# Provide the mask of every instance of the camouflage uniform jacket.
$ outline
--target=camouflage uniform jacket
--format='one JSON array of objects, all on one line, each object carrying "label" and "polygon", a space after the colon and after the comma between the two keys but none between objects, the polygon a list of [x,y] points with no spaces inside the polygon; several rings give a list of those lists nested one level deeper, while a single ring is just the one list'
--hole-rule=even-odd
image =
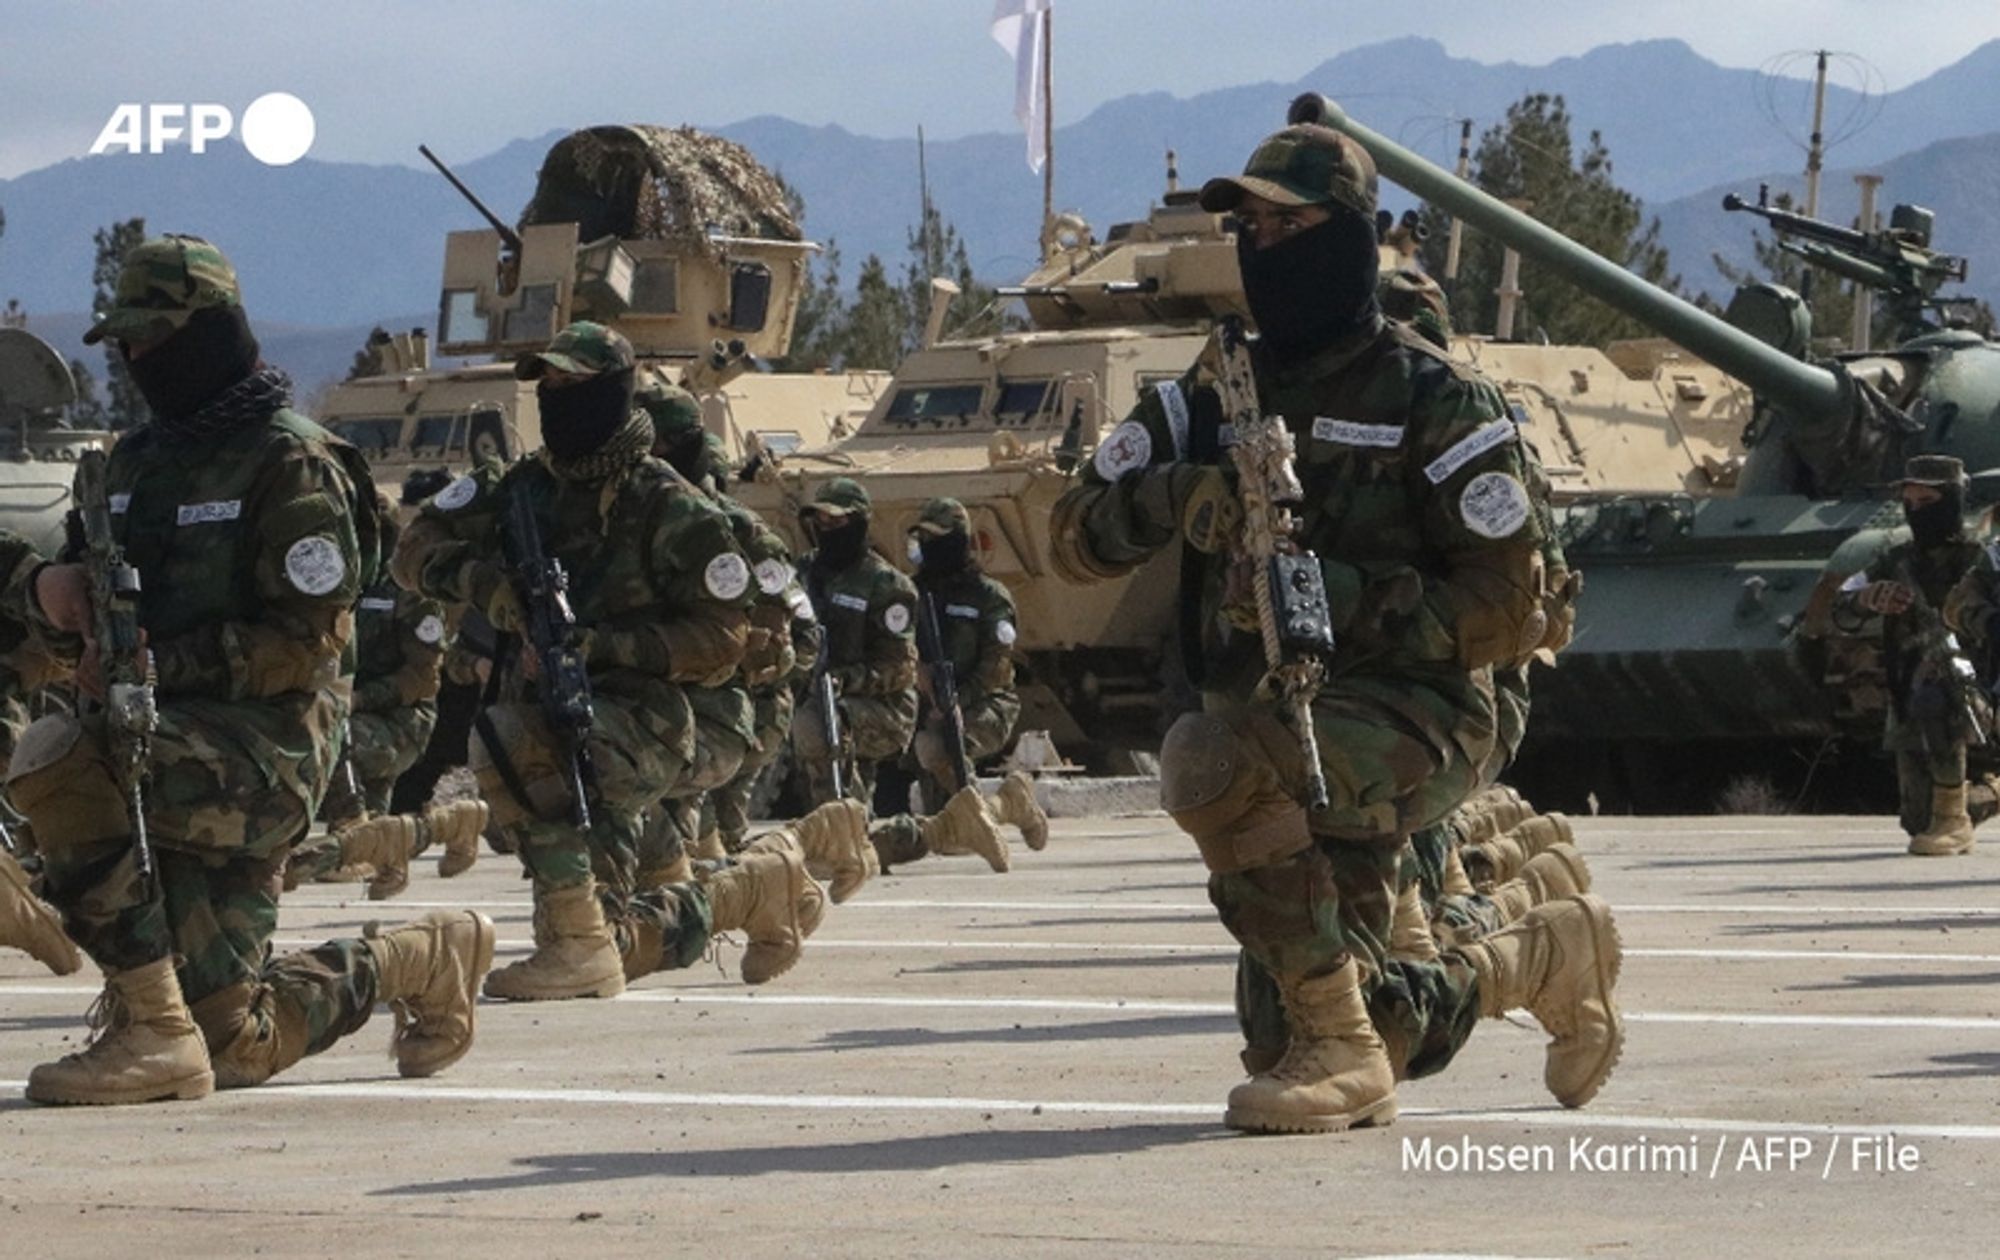
[{"label": "camouflage uniform jacket", "polygon": [[358,453],[305,417],[284,407],[212,441],[168,442],[150,425],[123,436],[111,453],[107,479],[113,534],[141,577],[140,620],[152,652],[161,703],[201,707],[263,769],[309,799],[316,799],[332,762],[333,736],[345,699],[343,660],[352,641],[355,601],[376,566],[372,487]]},{"label": "camouflage uniform jacket", "polygon": [[753,576],[725,515],[662,461],[642,456],[606,480],[560,480],[537,458],[506,468],[490,461],[452,483],[426,503],[400,539],[392,566],[399,584],[439,599],[485,606],[501,577],[504,508],[512,495],[526,495],[534,506],[546,553],[560,562],[569,578],[569,598],[584,644],[594,690],[633,701],[672,743],[692,750],[695,713],[713,707],[748,739],[754,739],[747,698],[729,683],[743,659]]},{"label": "camouflage uniform jacket", "polygon": [[356,624],[357,664],[353,694],[353,710],[357,713],[385,712],[434,702],[440,686],[442,660],[448,643],[442,605],[426,597],[401,590],[386,576],[364,593],[357,606]]},{"label": "camouflage uniform jacket", "polygon": [[[1994,653],[2000,646],[2000,585],[2000,539],[1988,539],[1980,548],[1974,562],[1951,590],[1943,606],[1945,620],[1974,655],[1975,664],[1990,667],[1995,661]],[[1982,678],[1989,686],[1995,681],[1990,668],[1982,668]]]},{"label": "camouflage uniform jacket", "polygon": [[1914,587],[1919,600],[1903,613],[1882,618],[1883,656],[1890,696],[1890,722],[1903,719],[1913,683],[1917,680],[1923,661],[1926,622],[1942,615],[1956,586],[1980,560],[1985,549],[1971,537],[1958,536],[1926,550],[1909,538],[1889,548],[1844,583],[1833,605],[1837,628],[1856,626],[1873,614],[1857,604],[1858,591],[1872,582],[1893,581]]},{"label": "camouflage uniform jacket", "polygon": [[935,602],[944,654],[951,663],[962,707],[971,708],[990,698],[1012,698],[1014,690],[1014,644],[1017,638],[1018,616],[1013,597],[1001,583],[970,567],[934,583],[918,582],[918,590]]},{"label": "camouflage uniform jacket", "polygon": [[821,647],[829,671],[844,697],[907,698],[914,715],[917,654],[915,644],[915,587],[907,577],[870,549],[854,564],[835,573],[814,570],[815,552],[804,557],[801,568],[822,630]]},{"label": "camouflage uniform jacket", "polygon": [[[1524,449],[1498,390],[1404,327],[1388,323],[1288,368],[1258,364],[1259,403],[1267,415],[1283,416],[1297,443],[1296,467],[1305,492],[1298,541],[1317,555],[1324,574],[1338,646],[1331,669],[1333,679],[1380,679],[1387,694],[1412,681],[1453,698],[1453,704],[1481,708],[1479,677],[1493,664],[1517,661],[1543,643],[1548,631],[1544,574],[1545,515],[1537,511]],[[1106,575],[1134,567],[1177,535],[1177,507],[1192,474],[1185,461],[1227,462],[1214,448],[1221,407],[1205,357],[1177,383],[1157,386],[1106,441],[1056,515],[1079,532],[1089,560]],[[1262,655],[1246,584],[1227,585],[1232,564],[1213,556],[1203,567],[1201,616],[1204,689],[1245,696],[1263,671]]]}]

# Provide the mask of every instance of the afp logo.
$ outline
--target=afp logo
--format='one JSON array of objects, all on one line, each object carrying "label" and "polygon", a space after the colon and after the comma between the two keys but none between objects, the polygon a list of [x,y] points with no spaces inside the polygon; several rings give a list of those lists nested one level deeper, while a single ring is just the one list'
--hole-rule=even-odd
[{"label": "afp logo", "polygon": [[169,141],[185,139],[190,152],[202,155],[210,144],[238,131],[241,143],[255,159],[272,166],[286,166],[305,156],[315,138],[316,126],[311,110],[301,99],[286,92],[271,92],[258,97],[243,110],[239,129],[228,107],[217,104],[119,104],[88,151],[93,155],[111,152],[163,154]]}]

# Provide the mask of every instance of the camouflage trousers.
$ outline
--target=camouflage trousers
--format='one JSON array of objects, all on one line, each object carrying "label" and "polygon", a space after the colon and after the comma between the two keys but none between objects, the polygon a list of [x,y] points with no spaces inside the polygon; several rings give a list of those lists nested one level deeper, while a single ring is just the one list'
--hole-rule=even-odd
[{"label": "camouflage trousers", "polygon": [[738,771],[725,785],[708,792],[704,806],[703,826],[711,822],[719,831],[725,846],[733,850],[741,846],[747,836],[750,802],[758,780],[783,747],[791,732],[794,715],[794,703],[788,687],[782,686],[753,694],[757,742],[745,752]]},{"label": "camouflage trousers", "polygon": [[[844,753],[854,770],[848,777],[846,796],[868,805],[872,801],[877,761],[900,756],[909,743],[914,727],[914,706],[906,696],[887,697],[842,697],[838,703],[845,746]],[[792,748],[808,778],[809,805],[815,807],[833,800],[832,765],[837,751],[828,746],[817,700],[810,698],[798,706],[791,730]]]},{"label": "camouflage trousers", "polygon": [[438,718],[435,704],[427,703],[381,711],[353,714],[350,720],[352,744],[349,753],[367,810],[372,813],[387,812],[396,779],[417,762],[425,750]]},{"label": "camouflage trousers", "polygon": [[473,722],[481,708],[483,686],[479,681],[461,682],[446,678],[436,700],[437,719],[420,756],[395,782],[388,810],[394,813],[414,813],[430,803],[437,783],[448,770],[467,764]]},{"label": "camouflage trousers", "polygon": [[[1003,750],[1011,737],[1020,713],[1019,699],[1010,692],[986,696],[970,706],[962,706],[966,763],[961,770],[969,783],[978,762]],[[926,705],[924,717],[912,740],[911,753],[922,774],[919,780],[919,792],[925,811],[936,812],[959,788],[947,746],[944,718]]]},{"label": "camouflage trousers", "polygon": [[368,1021],[379,982],[372,955],[360,939],[339,940],[273,959],[269,945],[277,924],[282,871],[289,846],[304,833],[329,770],[322,745],[302,763],[274,766],[259,761],[239,739],[233,704],[194,701],[162,705],[144,803],[153,875],[144,877],[125,809],[105,753],[102,718],[50,717],[29,730],[9,789],[16,803],[34,822],[45,853],[46,892],[77,944],[106,971],[129,970],[173,955],[183,993],[213,1052],[231,1044],[248,1027],[292,1047],[276,1068],[324,1049]]},{"label": "camouflage trousers", "polygon": [[[1226,753],[1233,768],[1232,782],[1199,808],[1175,811],[1176,820],[1193,835],[1212,868],[1208,893],[1224,925],[1241,946],[1235,1001],[1243,1034],[1251,1047],[1280,1052],[1288,1040],[1277,978],[1328,975],[1352,957],[1360,966],[1366,1003],[1400,1073],[1414,1078],[1441,1070],[1464,1044],[1479,1016],[1475,973],[1457,954],[1424,963],[1389,956],[1394,904],[1405,879],[1414,873],[1409,836],[1444,817],[1475,790],[1495,754],[1496,722],[1490,679],[1477,676],[1455,695],[1395,679],[1337,679],[1314,701],[1313,721],[1331,802],[1305,820],[1311,837],[1300,850],[1291,841],[1256,856],[1259,838],[1283,834],[1304,795],[1303,762],[1295,736],[1268,711],[1212,698],[1206,724],[1189,727],[1212,757]],[[1222,855],[1251,852],[1240,866]]]},{"label": "camouflage trousers", "polygon": [[[660,738],[653,720],[636,699],[601,694],[594,698],[594,723],[586,745],[596,782],[590,805],[591,827],[576,825],[569,760],[536,704],[510,703],[490,706],[491,737],[482,731],[473,742],[470,761],[496,825],[513,839],[524,866],[538,884],[554,889],[592,880],[620,895],[630,894],[645,841],[644,812],[663,798],[690,796],[727,781],[740,763],[746,744],[734,731],[697,721],[688,757]],[[496,738],[518,782],[520,799],[487,743]]]}]

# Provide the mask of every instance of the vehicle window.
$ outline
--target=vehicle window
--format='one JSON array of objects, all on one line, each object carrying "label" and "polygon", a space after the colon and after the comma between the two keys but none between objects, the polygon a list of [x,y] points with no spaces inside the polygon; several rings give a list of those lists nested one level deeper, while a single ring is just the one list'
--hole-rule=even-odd
[{"label": "vehicle window", "polygon": [[327,421],[327,426],[333,433],[347,441],[368,455],[379,455],[394,451],[399,445],[403,424],[402,418],[348,418]]},{"label": "vehicle window", "polygon": [[999,397],[995,407],[995,418],[1000,425],[1027,423],[1040,413],[1047,401],[1053,382],[1047,380],[1017,381],[1002,380]]},{"label": "vehicle window", "polygon": [[419,416],[410,444],[413,451],[436,452],[458,451],[464,449],[467,419],[464,415],[442,414],[427,414]]},{"label": "vehicle window", "polygon": [[963,423],[978,413],[983,389],[979,384],[910,387],[898,390],[892,399],[885,418],[889,421],[912,426],[923,424],[940,427],[947,423]]},{"label": "vehicle window", "polygon": [[671,315],[678,312],[676,259],[668,258],[652,258],[639,261],[631,290],[630,309],[637,314]]}]

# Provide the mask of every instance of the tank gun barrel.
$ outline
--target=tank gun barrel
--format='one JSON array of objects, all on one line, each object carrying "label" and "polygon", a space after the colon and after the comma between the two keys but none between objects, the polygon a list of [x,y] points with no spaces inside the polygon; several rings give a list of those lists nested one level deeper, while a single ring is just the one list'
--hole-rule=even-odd
[{"label": "tank gun barrel", "polygon": [[1360,124],[1324,96],[1308,93],[1293,102],[1288,119],[1294,123],[1319,123],[1345,133],[1369,152],[1381,174],[1542,264],[1591,295],[1645,323],[1697,355],[1748,384],[1772,402],[1804,419],[1845,418],[1852,412],[1852,385],[1843,374],[1799,361],[1640,278]]},{"label": "tank gun barrel", "polygon": [[518,233],[500,218],[438,157],[424,144],[419,144],[419,151],[452,186],[458,191],[501,237],[504,244],[511,255],[518,258],[522,250],[522,241]]}]

